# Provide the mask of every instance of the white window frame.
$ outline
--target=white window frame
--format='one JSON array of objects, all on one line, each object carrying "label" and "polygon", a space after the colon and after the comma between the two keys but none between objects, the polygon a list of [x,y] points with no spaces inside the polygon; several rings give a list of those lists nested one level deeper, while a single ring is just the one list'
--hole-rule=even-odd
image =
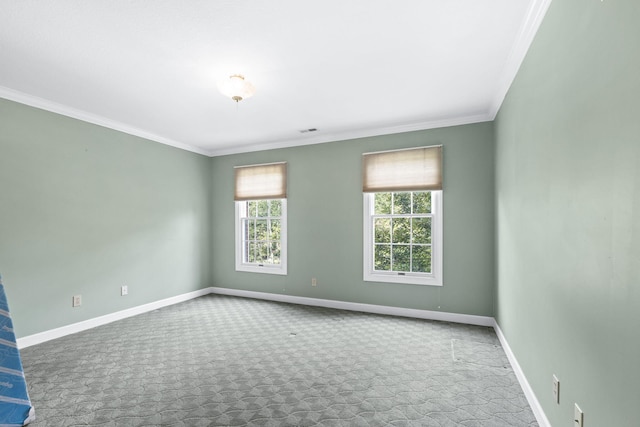
[{"label": "white window frame", "polygon": [[235,267],[236,271],[282,275],[287,275],[287,198],[277,199],[281,201],[281,247],[280,264],[264,264],[244,262],[243,257],[244,232],[241,219],[242,211],[241,205],[247,201],[235,201]]},{"label": "white window frame", "polygon": [[363,193],[363,257],[364,281],[421,285],[443,286],[443,225],[442,190],[431,190],[432,222],[432,273],[425,273],[403,272],[405,273],[378,271],[374,270],[374,226],[373,221],[375,202],[375,193]]}]

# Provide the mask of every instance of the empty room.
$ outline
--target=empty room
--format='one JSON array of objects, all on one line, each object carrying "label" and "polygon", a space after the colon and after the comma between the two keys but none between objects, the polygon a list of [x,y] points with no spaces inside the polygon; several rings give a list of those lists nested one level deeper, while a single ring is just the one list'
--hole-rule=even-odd
[{"label": "empty room", "polygon": [[446,426],[637,427],[640,375],[640,5],[637,0],[273,1],[81,0],[0,0],[0,426]]}]

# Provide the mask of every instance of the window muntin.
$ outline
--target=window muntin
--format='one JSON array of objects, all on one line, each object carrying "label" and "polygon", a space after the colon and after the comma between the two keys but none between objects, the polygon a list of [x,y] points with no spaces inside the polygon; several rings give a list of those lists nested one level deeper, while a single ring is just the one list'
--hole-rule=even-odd
[{"label": "window muntin", "polygon": [[287,274],[286,257],[286,199],[267,199],[263,200],[245,200],[236,202],[236,270],[240,271],[259,272],[277,274]]},{"label": "window muntin", "polygon": [[400,191],[396,192],[364,193],[365,214],[364,281],[372,281],[434,285],[442,285],[442,244],[441,191]]}]

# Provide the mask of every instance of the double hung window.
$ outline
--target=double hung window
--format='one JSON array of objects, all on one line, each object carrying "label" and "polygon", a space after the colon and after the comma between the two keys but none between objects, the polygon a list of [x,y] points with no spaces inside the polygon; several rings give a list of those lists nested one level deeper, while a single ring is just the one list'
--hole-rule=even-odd
[{"label": "double hung window", "polygon": [[370,281],[430,285],[442,285],[442,209],[441,146],[365,154],[363,158],[364,254],[364,281]]},{"label": "double hung window", "polygon": [[286,163],[274,163],[270,164],[235,167],[235,207],[236,219],[235,223],[236,241],[236,271],[242,271],[287,275],[287,210],[286,187]]}]

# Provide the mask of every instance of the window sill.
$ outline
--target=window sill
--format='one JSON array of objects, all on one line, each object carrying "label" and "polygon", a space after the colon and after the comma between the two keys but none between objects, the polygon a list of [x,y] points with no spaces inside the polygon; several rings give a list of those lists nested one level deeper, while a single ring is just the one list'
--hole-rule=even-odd
[{"label": "window sill", "polygon": [[236,271],[242,272],[246,272],[268,274],[283,275],[287,275],[287,271],[286,267],[281,266],[277,267],[269,266],[261,266],[253,264],[241,264],[236,266]]},{"label": "window sill", "polygon": [[432,276],[399,275],[397,274],[371,273],[366,273],[363,280],[366,282],[379,282],[384,283],[407,284],[427,286],[443,286],[442,279]]}]

